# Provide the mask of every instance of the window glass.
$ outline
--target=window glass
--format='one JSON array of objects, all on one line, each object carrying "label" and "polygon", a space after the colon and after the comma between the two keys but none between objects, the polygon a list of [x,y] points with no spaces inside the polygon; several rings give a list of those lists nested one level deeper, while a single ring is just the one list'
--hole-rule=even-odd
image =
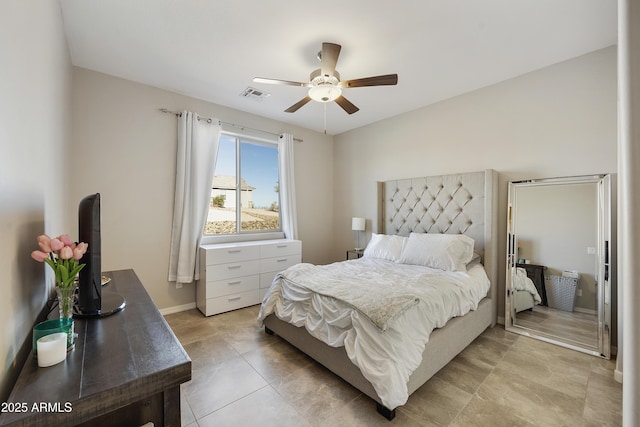
[{"label": "window glass", "polygon": [[278,181],[278,147],[276,142],[270,143],[223,133],[220,139],[211,192],[211,201],[204,235],[225,235],[281,231],[280,208]]},{"label": "window glass", "polygon": [[236,182],[236,143],[235,138],[222,134],[220,138],[211,192],[211,202],[204,232],[205,235],[228,234],[236,233],[237,228],[235,192]]},{"label": "window glass", "polygon": [[241,187],[241,208],[242,212],[241,231],[271,231],[280,229],[278,174],[278,148],[276,144],[255,143],[241,139],[240,143]]}]

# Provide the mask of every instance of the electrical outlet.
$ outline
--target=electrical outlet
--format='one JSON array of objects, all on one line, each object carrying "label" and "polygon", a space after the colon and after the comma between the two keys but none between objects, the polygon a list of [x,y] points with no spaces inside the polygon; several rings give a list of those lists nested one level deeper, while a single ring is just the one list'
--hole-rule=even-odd
[{"label": "electrical outlet", "polygon": [[180,282],[176,282],[176,289],[179,289],[183,287],[182,283]]},{"label": "electrical outlet", "polygon": [[587,254],[592,255],[594,255],[596,252],[596,248],[594,247],[587,247]]},{"label": "electrical outlet", "polygon": [[577,296],[580,297],[582,296],[582,289],[578,289],[577,292]]}]

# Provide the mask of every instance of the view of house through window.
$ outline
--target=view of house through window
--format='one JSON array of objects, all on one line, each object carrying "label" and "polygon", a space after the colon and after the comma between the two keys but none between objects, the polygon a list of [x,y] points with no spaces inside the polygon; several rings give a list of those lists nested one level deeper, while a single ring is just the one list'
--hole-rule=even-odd
[{"label": "view of house through window", "polygon": [[281,231],[278,173],[278,147],[276,142],[271,143],[253,140],[229,134],[221,134],[211,190],[211,200],[204,235],[213,235]]}]

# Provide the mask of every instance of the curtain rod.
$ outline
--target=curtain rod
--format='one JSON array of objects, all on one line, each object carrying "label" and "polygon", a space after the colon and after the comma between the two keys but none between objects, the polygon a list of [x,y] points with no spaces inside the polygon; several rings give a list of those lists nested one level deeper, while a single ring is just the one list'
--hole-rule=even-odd
[{"label": "curtain rod", "polygon": [[[271,132],[258,129],[252,128],[245,126],[218,120],[219,125],[225,125],[238,128],[244,130],[248,130],[265,133],[270,135],[277,136],[281,136],[281,134]],[[159,110],[164,113],[173,114],[180,117],[182,113],[177,111],[173,111],[166,108],[160,108]],[[197,120],[204,120],[208,123],[212,123],[214,119],[207,117],[203,117],[199,116]],[[303,142],[303,140],[295,137],[292,139],[297,142]]]}]

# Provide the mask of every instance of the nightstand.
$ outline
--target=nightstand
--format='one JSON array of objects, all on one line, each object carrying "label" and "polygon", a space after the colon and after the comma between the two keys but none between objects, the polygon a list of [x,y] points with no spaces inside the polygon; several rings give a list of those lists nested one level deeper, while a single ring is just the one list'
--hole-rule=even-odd
[{"label": "nightstand", "polygon": [[363,255],[364,250],[360,250],[352,249],[346,251],[346,258],[347,260],[361,258]]},{"label": "nightstand", "polygon": [[547,267],[538,265],[530,264],[521,264],[519,263],[515,266],[525,269],[528,277],[532,280],[542,300],[541,305],[548,305],[544,277],[544,271]]}]

